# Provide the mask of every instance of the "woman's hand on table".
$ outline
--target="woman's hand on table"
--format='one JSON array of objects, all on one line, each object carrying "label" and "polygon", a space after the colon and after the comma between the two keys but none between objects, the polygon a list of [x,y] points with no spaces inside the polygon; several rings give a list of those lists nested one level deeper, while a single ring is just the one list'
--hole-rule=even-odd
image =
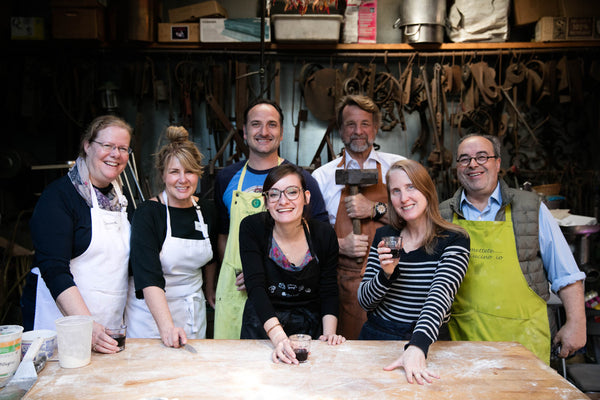
[{"label": "woman's hand on table", "polygon": [[286,335],[286,337],[279,341],[275,346],[274,350],[272,354],[272,358],[273,362],[278,363],[281,361],[288,364],[299,364],[294,351],[291,346],[290,339]]},{"label": "woman's hand on table", "polygon": [[319,340],[326,342],[330,345],[338,345],[343,343],[347,340],[346,339],[345,337],[341,335],[331,334],[324,334],[319,337]]},{"label": "woman's hand on table", "polygon": [[119,351],[119,347],[117,345],[117,341],[105,333],[105,327],[102,325],[94,321],[93,325],[92,336],[92,350],[99,353],[111,354]]},{"label": "woman's hand on table", "polygon": [[410,345],[399,358],[389,365],[383,368],[387,371],[391,371],[399,367],[403,367],[405,371],[407,381],[412,384],[415,380],[418,384],[423,385],[425,381],[429,383],[433,383],[433,378],[439,379],[439,375],[427,369],[425,356],[422,350],[416,346]]},{"label": "woman's hand on table", "polygon": [[177,348],[187,343],[187,337],[183,328],[173,326],[168,328],[165,332],[161,332],[161,339],[164,345],[168,347],[173,347]]}]

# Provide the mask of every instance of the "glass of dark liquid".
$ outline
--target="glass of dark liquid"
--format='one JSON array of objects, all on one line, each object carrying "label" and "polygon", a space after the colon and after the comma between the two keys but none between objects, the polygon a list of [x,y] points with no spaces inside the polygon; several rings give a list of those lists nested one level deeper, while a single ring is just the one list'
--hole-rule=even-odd
[{"label": "glass of dark liquid", "polygon": [[117,341],[117,345],[119,348],[119,352],[124,350],[125,348],[126,334],[127,325],[123,324],[118,327],[112,328],[108,328],[110,327],[105,328],[105,333],[106,333],[110,336]]},{"label": "glass of dark liquid", "polygon": [[400,258],[400,252],[402,248],[402,236],[387,236],[382,239],[386,247],[390,248],[392,256],[392,260],[394,261],[394,265],[398,263]]},{"label": "glass of dark liquid", "polygon": [[311,336],[306,334],[292,334],[289,338],[291,346],[295,353],[297,359],[299,363],[303,363],[307,361],[310,352]]}]

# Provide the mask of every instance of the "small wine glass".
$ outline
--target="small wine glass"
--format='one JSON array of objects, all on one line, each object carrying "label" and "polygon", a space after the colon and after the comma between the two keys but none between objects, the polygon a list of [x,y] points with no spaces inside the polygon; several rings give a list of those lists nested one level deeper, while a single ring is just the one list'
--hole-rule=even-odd
[{"label": "small wine glass", "polygon": [[402,248],[402,236],[387,236],[382,239],[384,242],[385,247],[391,248],[392,259],[395,265],[399,262],[400,256],[400,252]]}]

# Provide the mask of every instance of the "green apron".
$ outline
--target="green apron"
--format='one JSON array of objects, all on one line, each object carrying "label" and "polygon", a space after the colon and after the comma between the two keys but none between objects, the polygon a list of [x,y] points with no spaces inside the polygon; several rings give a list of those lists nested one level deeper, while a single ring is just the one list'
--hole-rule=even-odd
[{"label": "green apron", "polygon": [[530,350],[539,358],[548,364],[550,360],[550,334],[546,302],[529,287],[523,274],[518,259],[511,215],[510,204],[506,210],[506,221],[476,221],[460,220],[454,215],[453,222],[463,227],[469,232],[471,248],[469,265],[464,279],[453,302],[449,327],[452,340],[488,341],[517,341]]},{"label": "green apron", "polygon": [[217,284],[214,327],[214,339],[239,339],[240,337],[243,311],[247,297],[247,291],[238,291],[235,284],[236,276],[242,272],[242,267],[239,249],[239,229],[241,221],[247,216],[252,215],[265,210],[262,193],[248,192],[242,192],[242,186],[244,177],[247,170],[247,162],[242,171],[238,184],[237,190],[233,191],[230,209],[230,225],[229,234]]}]

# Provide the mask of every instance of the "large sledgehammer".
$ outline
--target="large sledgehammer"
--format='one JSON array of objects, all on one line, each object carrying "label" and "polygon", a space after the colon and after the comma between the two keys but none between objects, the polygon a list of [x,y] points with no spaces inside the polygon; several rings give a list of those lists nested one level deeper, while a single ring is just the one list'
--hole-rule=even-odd
[{"label": "large sledgehammer", "polygon": [[[378,169],[336,169],[335,182],[339,185],[348,185],[350,195],[355,195],[359,193],[359,185],[365,185],[376,184],[378,180]],[[359,218],[352,218],[353,232],[355,234],[361,234],[361,223]],[[357,263],[362,263],[363,261],[362,257],[357,259]]]}]

